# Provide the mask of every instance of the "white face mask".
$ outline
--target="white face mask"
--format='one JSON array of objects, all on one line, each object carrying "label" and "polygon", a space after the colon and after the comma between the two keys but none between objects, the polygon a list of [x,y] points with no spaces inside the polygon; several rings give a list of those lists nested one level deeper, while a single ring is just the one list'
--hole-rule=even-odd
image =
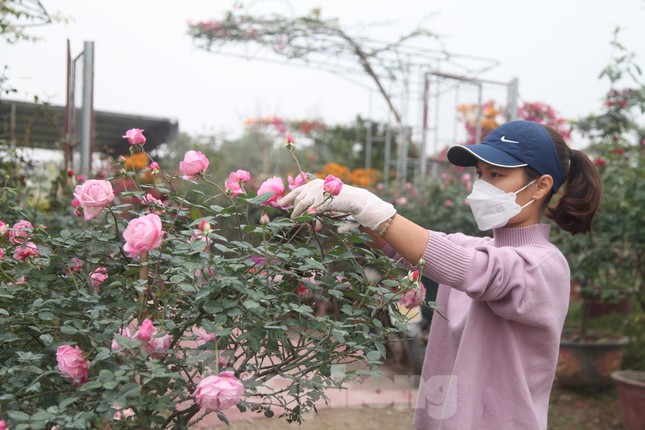
[{"label": "white face mask", "polygon": [[516,202],[516,195],[532,184],[535,180],[529,183],[516,192],[506,192],[481,179],[478,179],[474,182],[471,194],[466,198],[468,201],[479,229],[485,231],[501,227],[507,224],[509,220],[521,212],[522,209],[535,201],[535,198],[523,206],[519,206]]}]

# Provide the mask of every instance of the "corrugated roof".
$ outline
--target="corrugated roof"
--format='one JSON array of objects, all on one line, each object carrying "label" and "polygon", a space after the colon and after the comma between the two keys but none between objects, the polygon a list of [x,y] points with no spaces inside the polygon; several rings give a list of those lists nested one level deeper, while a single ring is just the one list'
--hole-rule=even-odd
[{"label": "corrugated roof", "polygon": [[[17,145],[37,148],[58,149],[62,150],[65,139],[65,107],[40,103],[34,103],[11,100],[0,100],[0,140],[15,141]],[[146,137],[146,150],[150,151],[163,143],[171,142],[178,135],[178,121],[174,119],[120,113],[96,110],[94,114],[94,151],[107,153],[113,155],[123,155],[129,153],[129,145],[126,139],[122,138],[126,130],[133,128],[143,129]],[[77,124],[80,120],[80,109],[77,114]]]}]

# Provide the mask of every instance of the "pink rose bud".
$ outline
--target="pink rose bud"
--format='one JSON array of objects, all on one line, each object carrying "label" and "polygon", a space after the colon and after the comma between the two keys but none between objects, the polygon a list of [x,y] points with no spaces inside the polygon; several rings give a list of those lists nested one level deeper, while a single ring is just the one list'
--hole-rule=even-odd
[{"label": "pink rose bud", "polygon": [[82,384],[88,381],[89,376],[89,361],[83,359],[83,351],[77,346],[73,348],[69,345],[62,345],[57,348],[56,358],[57,358],[58,367],[62,374],[72,379],[75,383]]},{"label": "pink rose bud", "polygon": [[289,134],[287,134],[286,142],[285,147],[290,150],[294,150],[295,148],[295,139]]},{"label": "pink rose bud", "polygon": [[7,234],[9,230],[9,225],[4,223],[0,221],[0,236],[3,236]]},{"label": "pink rose bud", "polygon": [[333,196],[337,196],[340,192],[343,186],[342,181],[338,178],[330,174],[324,180],[323,188],[326,192]]},{"label": "pink rose bud", "polygon": [[75,174],[74,170],[73,169],[69,169],[67,173],[68,178],[69,177],[73,177]]},{"label": "pink rose bud", "polygon": [[127,130],[123,138],[127,138],[128,142],[129,140],[130,145],[144,144],[146,142],[146,138],[143,134],[144,129],[140,129],[134,128],[133,129]]},{"label": "pink rose bud", "polygon": [[156,162],[151,162],[149,166],[150,170],[152,170],[153,173],[156,173],[161,170],[159,164]]},{"label": "pink rose bud", "polygon": [[266,180],[260,187],[257,192],[257,196],[267,193],[272,193],[274,194],[265,202],[261,204],[265,205],[270,205],[275,207],[279,207],[278,201],[282,196],[284,192],[284,183],[280,177],[275,176]]},{"label": "pink rose bud", "polygon": [[81,183],[85,181],[86,178],[85,175],[79,174],[81,175],[77,175],[77,182]]},{"label": "pink rose bud", "polygon": [[195,175],[202,173],[207,169],[209,165],[209,161],[203,153],[196,151],[191,150],[186,153],[184,157],[184,160],[180,162],[179,167],[180,170],[185,177],[184,178],[194,179]]},{"label": "pink rose bud", "polygon": [[207,410],[215,411],[219,411],[233,407],[239,402],[244,393],[244,385],[237,379],[232,371],[224,371],[217,375],[209,376],[199,382],[195,391],[194,396],[198,405]]},{"label": "pink rose bud", "polygon": [[114,195],[112,185],[109,181],[101,180],[89,180],[80,185],[75,186],[74,196],[78,201],[80,206],[84,209],[84,216],[86,220],[91,220],[100,214],[113,200],[115,196]]},{"label": "pink rose bud", "polygon": [[76,198],[75,197],[72,201],[72,205],[75,209],[76,208],[80,207],[80,201]]},{"label": "pink rose bud", "polygon": [[123,237],[126,242],[124,246],[124,250],[131,258],[142,255],[144,253],[157,248],[161,245],[164,234],[159,216],[155,214],[149,214],[135,219],[131,220],[123,233]]},{"label": "pink rose bud", "polygon": [[9,241],[13,244],[20,244],[26,241],[30,234],[31,234],[29,230],[33,230],[33,225],[29,221],[21,220],[13,225],[12,229],[9,232]]},{"label": "pink rose bud", "polygon": [[7,428],[7,424],[5,420],[0,420],[0,430],[6,430]]},{"label": "pink rose bud", "polygon": [[4,258],[5,252],[6,251],[2,248],[0,248],[0,260]]},{"label": "pink rose bud", "polygon": [[150,341],[150,340],[156,331],[151,320],[146,318],[140,326],[135,336],[140,340],[144,342]]},{"label": "pink rose bud", "polygon": [[266,213],[262,213],[264,214],[260,217],[260,224],[265,225],[269,224],[270,223],[270,219],[268,215]]},{"label": "pink rose bud", "polygon": [[208,221],[204,220],[203,219],[200,223],[200,230],[205,233],[210,232],[212,228],[210,223]]},{"label": "pink rose bud", "polygon": [[407,276],[410,281],[413,282],[418,282],[420,278],[420,275],[419,270],[412,270],[414,271],[409,271]]}]

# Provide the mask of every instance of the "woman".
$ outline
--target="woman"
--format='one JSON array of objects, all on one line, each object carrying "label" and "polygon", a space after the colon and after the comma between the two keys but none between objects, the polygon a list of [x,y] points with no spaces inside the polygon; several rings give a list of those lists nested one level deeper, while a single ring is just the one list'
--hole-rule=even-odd
[{"label": "woman", "polygon": [[[544,213],[561,228],[575,234],[588,232],[600,198],[600,177],[594,165],[584,153],[570,149],[556,130],[528,121],[513,121],[496,128],[479,145],[450,147],[447,160],[458,166],[474,166],[478,176],[467,199],[480,230],[493,230],[493,237],[480,238],[458,234],[446,234],[425,229],[397,214],[393,206],[366,190],[345,185],[338,196],[325,201],[321,180],[313,181],[283,197],[281,205],[295,204],[293,216],[297,216],[313,205],[319,211],[349,212],[363,226],[372,232],[375,245],[394,258],[402,257],[412,264],[425,259],[424,274],[440,284],[437,300],[447,318],[433,318],[419,391],[414,423],[417,429],[476,429],[543,430],[547,428],[548,405],[557,361],[560,337],[568,307],[570,280],[569,267],[562,253],[549,242],[550,225],[539,223]],[[562,188],[554,207],[547,207],[552,197]]]}]

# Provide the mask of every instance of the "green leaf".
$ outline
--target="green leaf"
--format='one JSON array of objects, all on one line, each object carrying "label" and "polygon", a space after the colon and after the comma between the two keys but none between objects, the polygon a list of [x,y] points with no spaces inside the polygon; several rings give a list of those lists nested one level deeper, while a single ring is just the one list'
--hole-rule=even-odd
[{"label": "green leaf", "polygon": [[60,331],[64,334],[69,335],[73,335],[77,333],[78,331],[77,329],[71,326],[65,325],[60,327]]},{"label": "green leaf", "polygon": [[14,411],[8,411],[7,416],[11,419],[17,421],[27,421],[30,419],[30,415],[20,411]]},{"label": "green leaf", "polygon": [[275,195],[275,193],[273,192],[268,192],[257,196],[251,199],[247,199],[247,202],[253,204],[259,204],[264,203],[270,199],[271,197]]}]

